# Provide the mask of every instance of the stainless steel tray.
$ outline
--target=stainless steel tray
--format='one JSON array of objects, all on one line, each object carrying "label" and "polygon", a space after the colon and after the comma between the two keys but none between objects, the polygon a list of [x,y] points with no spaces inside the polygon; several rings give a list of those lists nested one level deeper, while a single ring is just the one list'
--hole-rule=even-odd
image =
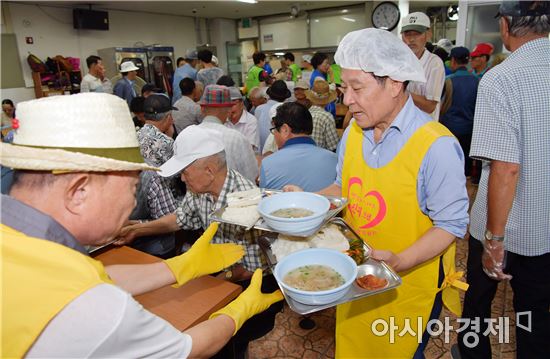
[{"label": "stainless steel tray", "polygon": [[[323,223],[317,228],[311,231],[298,234],[295,233],[289,234],[294,236],[305,237],[315,234],[320,228],[344,209],[348,201],[346,197],[324,196],[331,202],[331,207],[327,214]],[[245,225],[223,219],[223,214],[226,208],[227,207],[223,207],[209,215],[212,221],[213,221],[235,225],[243,226]],[[268,232],[277,232],[268,226],[261,217],[252,228]],[[262,197],[264,197],[283,192],[278,190],[262,189]]]},{"label": "stainless steel tray", "polygon": [[[384,278],[388,281],[388,285],[384,288],[373,290],[367,290],[360,287],[354,282],[345,296],[334,302],[323,305],[307,305],[296,301],[289,296],[285,292],[282,286],[279,286],[290,308],[295,312],[303,315],[312,313],[326,309],[337,305],[391,290],[401,285],[402,280],[386,263],[369,258],[371,252],[371,248],[363,242],[365,253],[365,259],[363,263],[358,266],[358,276],[362,276],[368,274],[372,274],[378,277]],[[258,244],[266,256],[269,264],[273,270],[277,262],[275,257],[271,250],[271,245],[277,238],[277,234],[267,234],[258,238]],[[335,224],[348,239],[357,239],[361,240],[360,238],[347,223],[340,218],[332,218],[325,224]]]}]

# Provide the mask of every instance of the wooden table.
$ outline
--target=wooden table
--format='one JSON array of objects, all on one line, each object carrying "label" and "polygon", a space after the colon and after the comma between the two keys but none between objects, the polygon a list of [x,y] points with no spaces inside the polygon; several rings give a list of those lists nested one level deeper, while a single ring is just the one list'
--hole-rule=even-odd
[{"label": "wooden table", "polygon": [[[241,286],[209,276],[205,276],[193,280],[178,288],[167,286],[135,297],[135,299],[151,312],[166,320],[179,330],[183,331],[207,319],[212,313],[226,305],[239,295],[241,291]],[[144,264],[157,262],[161,259],[129,247],[114,247],[94,257],[105,265],[120,264]]]}]

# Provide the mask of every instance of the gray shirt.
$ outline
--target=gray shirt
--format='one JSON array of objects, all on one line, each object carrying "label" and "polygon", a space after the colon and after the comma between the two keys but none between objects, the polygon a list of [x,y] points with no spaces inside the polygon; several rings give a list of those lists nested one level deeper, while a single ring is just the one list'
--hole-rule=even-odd
[{"label": "gray shirt", "polygon": [[513,52],[504,62],[487,72],[480,82],[476,106],[473,135],[470,156],[484,161],[477,196],[472,208],[470,233],[477,239],[483,239],[487,220],[487,204],[488,182],[491,160],[520,164],[519,177],[515,196],[505,229],[505,247],[508,251],[525,256],[537,256],[550,252],[550,141],[548,123],[550,111],[550,41],[547,37],[528,42]]},{"label": "gray shirt", "polygon": [[50,216],[7,195],[1,195],[1,223],[16,230],[25,234],[25,235],[58,243],[87,255],[88,253],[84,247],[60,224]]},{"label": "gray shirt", "polygon": [[190,98],[185,95],[178,100],[173,105],[179,110],[172,110],[172,116],[177,132],[180,133],[187,127],[191,125],[196,125],[200,124],[201,120],[201,110],[200,105],[196,103]]},{"label": "gray shirt", "polygon": [[197,74],[197,80],[201,82],[202,82],[205,87],[209,85],[215,85],[219,78],[223,76],[224,72],[221,68],[215,67],[211,68],[207,68],[199,70]]},{"label": "gray shirt", "polygon": [[254,153],[249,141],[238,131],[225,127],[217,117],[207,115],[199,126],[211,129],[216,130],[222,133],[226,156],[227,165],[229,169],[232,169],[238,172],[250,181],[255,182],[255,181],[259,174],[259,167]]}]

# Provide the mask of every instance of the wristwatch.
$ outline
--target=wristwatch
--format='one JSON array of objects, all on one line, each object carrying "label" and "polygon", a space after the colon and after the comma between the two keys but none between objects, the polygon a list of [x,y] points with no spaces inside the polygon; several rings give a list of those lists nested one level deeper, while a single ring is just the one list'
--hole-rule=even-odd
[{"label": "wristwatch", "polygon": [[504,240],[504,236],[498,236],[494,235],[491,231],[487,229],[485,232],[485,239],[487,240],[498,241],[502,241]]},{"label": "wristwatch", "polygon": [[225,271],[225,279],[229,281],[232,279],[233,275],[233,274],[232,270],[229,270]]}]

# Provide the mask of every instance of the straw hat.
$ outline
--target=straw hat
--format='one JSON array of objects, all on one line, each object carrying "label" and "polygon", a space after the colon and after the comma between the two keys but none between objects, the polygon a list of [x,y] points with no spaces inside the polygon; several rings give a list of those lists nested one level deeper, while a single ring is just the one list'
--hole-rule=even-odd
[{"label": "straw hat", "polygon": [[324,106],[334,101],[337,97],[336,91],[330,89],[330,86],[327,81],[321,80],[316,80],[313,85],[313,87],[305,92],[306,96],[311,102],[314,105]]},{"label": "straw hat", "polygon": [[145,163],[140,153],[137,137],[127,103],[117,96],[101,93],[86,93],[82,94],[50,97],[19,103],[17,113],[20,125],[15,134],[13,144],[1,144],[0,162],[3,166],[19,169],[42,171],[94,172],[117,171],[130,171],[156,169]]}]

